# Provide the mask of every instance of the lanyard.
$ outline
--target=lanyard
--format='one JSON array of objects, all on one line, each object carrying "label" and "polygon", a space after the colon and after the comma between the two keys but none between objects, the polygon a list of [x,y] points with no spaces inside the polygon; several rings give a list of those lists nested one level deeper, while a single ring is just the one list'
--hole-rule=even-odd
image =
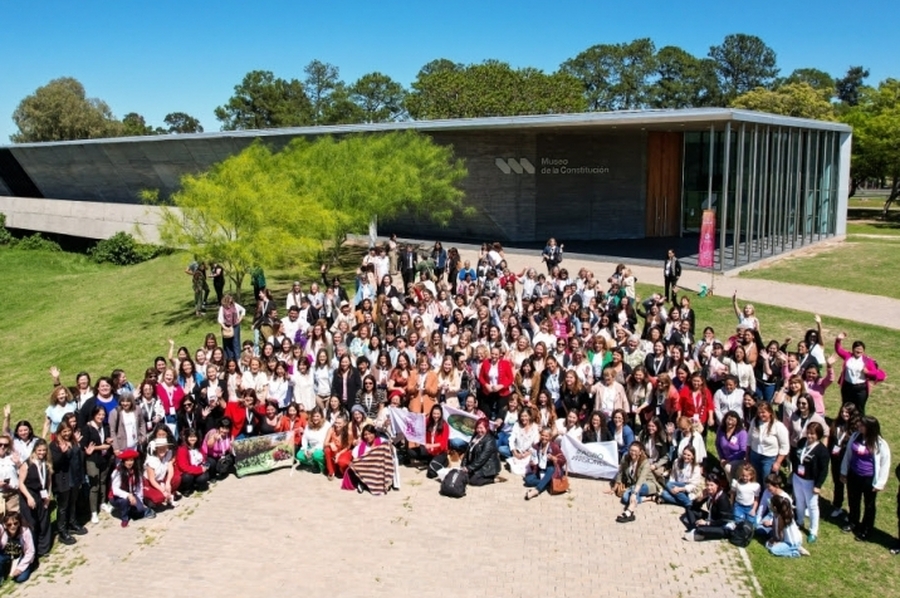
[{"label": "lanyard", "polygon": [[802,449],[799,458],[799,463],[803,463],[809,455],[813,449],[818,443],[817,441],[815,444],[809,445]]},{"label": "lanyard", "polygon": [[47,488],[46,484],[47,472],[47,466],[45,462],[41,462],[40,466],[36,466],[36,468],[40,484],[42,490]]}]

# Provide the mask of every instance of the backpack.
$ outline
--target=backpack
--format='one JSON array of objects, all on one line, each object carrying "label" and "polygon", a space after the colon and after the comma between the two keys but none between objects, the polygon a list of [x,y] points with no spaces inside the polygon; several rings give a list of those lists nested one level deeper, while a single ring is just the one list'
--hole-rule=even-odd
[{"label": "backpack", "polygon": [[753,537],[754,529],[751,523],[747,521],[742,521],[737,523],[731,533],[729,540],[730,543],[736,546],[744,548],[749,545]]},{"label": "backpack", "polygon": [[452,469],[445,477],[441,483],[440,490],[441,495],[453,498],[463,498],[466,494],[466,489],[468,482],[468,477],[466,471],[459,469]]}]

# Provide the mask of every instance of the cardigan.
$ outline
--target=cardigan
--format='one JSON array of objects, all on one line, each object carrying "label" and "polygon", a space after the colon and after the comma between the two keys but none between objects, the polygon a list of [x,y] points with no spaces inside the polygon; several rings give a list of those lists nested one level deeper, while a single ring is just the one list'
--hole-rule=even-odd
[{"label": "cardigan", "polygon": [[[879,437],[876,446],[874,464],[874,473],[872,485],[873,489],[880,491],[884,489],[889,477],[891,466],[891,454],[890,449],[886,441],[881,437]],[[852,450],[846,450],[841,465],[841,476],[847,476],[852,455]],[[846,446],[850,448],[859,436],[859,432],[855,432],[850,438]]]},{"label": "cardigan", "polygon": [[[800,459],[802,452],[806,447],[808,443],[807,439],[803,438],[791,455],[792,468],[794,475],[801,479],[814,481],[814,488],[821,488],[827,478],[830,462],[830,451],[822,442],[818,442],[806,456],[801,464]],[[800,473],[800,465],[804,466],[802,476]]]},{"label": "cardigan", "polygon": [[[878,383],[884,381],[886,377],[885,373],[879,368],[877,362],[864,354],[862,357],[864,363],[863,374],[866,380],[865,383],[868,391],[872,383]],[[838,382],[839,385],[843,385],[845,377],[846,367],[846,361],[854,356],[849,352],[843,348],[840,339],[835,339],[835,352],[845,361]]]}]

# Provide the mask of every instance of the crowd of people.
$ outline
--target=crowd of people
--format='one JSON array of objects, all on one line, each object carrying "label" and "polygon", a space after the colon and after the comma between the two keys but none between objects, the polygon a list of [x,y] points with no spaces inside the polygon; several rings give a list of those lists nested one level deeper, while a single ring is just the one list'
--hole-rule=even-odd
[{"label": "crowd of people", "polygon": [[[298,466],[340,481],[342,489],[379,494],[399,487],[402,466],[417,466],[439,479],[456,468],[473,487],[521,476],[526,500],[536,499],[566,477],[568,467],[559,442],[564,435],[583,443],[616,442],[619,471],[608,487],[624,505],[618,523],[633,522],[643,502],[679,504],[688,540],[730,538],[744,523],[763,536],[772,555],[799,556],[819,537],[821,489],[832,485],[831,518],[863,542],[873,531],[878,492],[886,485],[892,462],[877,419],[865,413],[870,388],[885,377],[860,340],[845,349],[846,334],[837,334],[828,355],[820,317],[799,342],[762,341],[765,324],[751,305],[733,301],[737,327],[720,332],[697,321],[688,296],[677,294],[681,266],[671,251],[664,262],[666,293],[638,299],[634,274],[623,264],[602,281],[588,270],[566,271],[562,245],[551,238],[541,256],[546,271],[509,269],[500,243],[484,244],[474,265],[438,243],[428,250],[399,244],[394,236],[386,245],[371,248],[348,288],[323,265],[320,279],[305,288],[296,281],[284,299],[272,296],[261,270],[254,273],[255,305],[248,311],[216,285],[218,334],[210,331],[195,350],[169,341],[168,354],[157,356],[134,386],[121,368],[97,379],[79,371],[67,387],[56,367],[40,436],[28,420],[14,421],[7,406],[0,446],[0,492],[4,509],[0,554],[4,575],[23,582],[54,541],[72,544],[103,516],[112,515],[126,527],[132,519],[150,518],[234,472],[234,441],[277,432],[293,432]],[[411,442],[394,426],[389,407],[425,414],[425,442]],[[477,421],[470,441],[452,438],[443,410],[448,406],[468,412]],[[207,308],[206,268],[191,264],[196,313]],[[55,504],[55,534],[49,522]]]}]

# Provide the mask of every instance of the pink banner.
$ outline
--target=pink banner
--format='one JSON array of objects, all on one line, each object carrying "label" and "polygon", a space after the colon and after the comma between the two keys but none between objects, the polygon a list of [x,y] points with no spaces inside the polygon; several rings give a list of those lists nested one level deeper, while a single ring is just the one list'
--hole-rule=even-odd
[{"label": "pink banner", "polygon": [[716,214],[714,210],[703,210],[700,238],[699,247],[698,266],[702,268],[714,268],[715,239],[715,230]]}]

